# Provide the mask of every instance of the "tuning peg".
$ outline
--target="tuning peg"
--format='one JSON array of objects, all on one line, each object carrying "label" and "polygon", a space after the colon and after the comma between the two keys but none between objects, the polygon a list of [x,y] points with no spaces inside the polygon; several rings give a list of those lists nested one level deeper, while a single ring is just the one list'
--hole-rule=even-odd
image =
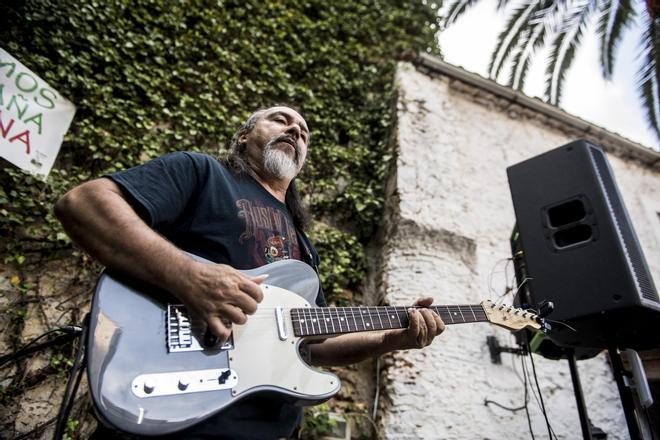
[{"label": "tuning peg", "polygon": [[554,309],[554,303],[550,301],[544,300],[539,304],[539,310],[538,317],[543,318],[544,318],[552,313]]}]

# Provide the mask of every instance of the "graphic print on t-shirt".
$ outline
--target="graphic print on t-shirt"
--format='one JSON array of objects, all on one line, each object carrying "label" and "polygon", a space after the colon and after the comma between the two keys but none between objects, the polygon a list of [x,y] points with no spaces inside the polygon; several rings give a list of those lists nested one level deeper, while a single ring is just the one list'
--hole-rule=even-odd
[{"label": "graphic print on t-shirt", "polygon": [[288,215],[280,209],[270,206],[263,206],[259,201],[253,200],[241,199],[236,201],[236,205],[239,209],[238,216],[245,220],[245,229],[239,238],[239,243],[248,245],[253,244],[252,253],[256,263],[262,265],[285,259],[300,259],[300,252],[295,229]]}]

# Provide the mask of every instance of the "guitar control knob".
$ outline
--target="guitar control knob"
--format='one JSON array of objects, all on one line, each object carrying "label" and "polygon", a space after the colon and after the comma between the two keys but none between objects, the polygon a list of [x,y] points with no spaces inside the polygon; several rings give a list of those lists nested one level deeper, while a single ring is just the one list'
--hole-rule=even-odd
[{"label": "guitar control knob", "polygon": [[227,370],[220,374],[220,375],[218,378],[218,383],[221,385],[225,384],[227,380],[231,374],[231,370]]},{"label": "guitar control knob", "polygon": [[151,394],[155,389],[155,385],[153,381],[151,380],[145,380],[143,387],[145,393],[147,394]]},{"label": "guitar control knob", "polygon": [[183,391],[187,389],[190,384],[190,381],[188,377],[184,376],[183,376],[179,378],[178,387],[179,390]]}]

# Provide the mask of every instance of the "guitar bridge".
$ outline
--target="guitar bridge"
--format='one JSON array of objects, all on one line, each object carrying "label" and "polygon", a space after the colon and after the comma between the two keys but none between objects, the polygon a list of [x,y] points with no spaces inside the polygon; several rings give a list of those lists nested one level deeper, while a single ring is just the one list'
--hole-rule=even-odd
[{"label": "guitar bridge", "polygon": [[199,341],[203,341],[202,332],[202,326],[192,321],[185,306],[181,304],[168,304],[166,322],[167,346],[168,352],[179,352],[202,351],[206,349],[217,349],[222,350],[233,349],[233,336],[225,343],[220,346],[206,347]]}]

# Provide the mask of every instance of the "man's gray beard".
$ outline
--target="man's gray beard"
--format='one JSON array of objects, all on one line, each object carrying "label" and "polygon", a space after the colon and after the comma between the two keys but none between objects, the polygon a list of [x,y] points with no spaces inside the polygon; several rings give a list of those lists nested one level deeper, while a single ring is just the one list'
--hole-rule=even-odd
[{"label": "man's gray beard", "polygon": [[264,169],[274,177],[281,179],[292,179],[297,174],[297,164],[286,152],[276,149],[271,145],[267,145],[263,152]]}]

